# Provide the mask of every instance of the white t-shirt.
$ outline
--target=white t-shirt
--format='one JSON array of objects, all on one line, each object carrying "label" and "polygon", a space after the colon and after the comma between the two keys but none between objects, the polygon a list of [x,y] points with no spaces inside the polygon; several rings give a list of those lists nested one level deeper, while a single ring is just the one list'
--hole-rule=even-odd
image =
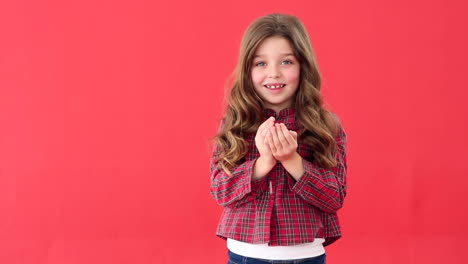
[{"label": "white t-shirt", "polygon": [[323,246],[324,238],[315,238],[313,242],[289,246],[268,246],[268,244],[252,244],[243,242],[228,238],[227,241],[227,248],[232,252],[239,255],[253,258],[257,258],[273,260],[283,260],[296,259],[309,258],[321,255],[325,253],[325,250]]}]

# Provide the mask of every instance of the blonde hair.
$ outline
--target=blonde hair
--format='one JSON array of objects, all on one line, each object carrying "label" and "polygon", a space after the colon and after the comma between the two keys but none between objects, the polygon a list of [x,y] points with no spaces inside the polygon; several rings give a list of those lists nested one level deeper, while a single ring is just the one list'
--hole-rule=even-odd
[{"label": "blonde hair", "polygon": [[275,36],[283,37],[289,41],[294,53],[300,64],[300,79],[293,106],[296,111],[296,118],[302,128],[298,132],[298,141],[310,146],[313,151],[313,157],[320,166],[326,168],[331,168],[337,165],[335,158],[336,144],[335,139],[339,122],[338,117],[324,108],[322,96],[320,92],[321,78],[315,54],[312,48],[307,30],[301,21],[296,16],[280,14],[270,14],[259,18],[252,22],[244,33],[241,44],[237,66],[232,76],[234,80],[227,97],[227,108],[218,134],[213,138],[216,144],[215,155],[216,163],[220,162],[224,171],[231,175],[231,169],[241,162],[248,150],[246,136],[250,133],[256,133],[259,126],[264,120],[263,110],[264,106],[262,99],[255,92],[251,77],[252,63],[257,48],[264,39]]}]

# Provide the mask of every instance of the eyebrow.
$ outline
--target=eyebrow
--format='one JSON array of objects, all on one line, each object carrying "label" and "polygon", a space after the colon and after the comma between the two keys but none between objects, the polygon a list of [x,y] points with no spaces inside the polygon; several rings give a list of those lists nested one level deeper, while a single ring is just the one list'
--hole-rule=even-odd
[{"label": "eyebrow", "polygon": [[[294,56],[294,54],[292,53],[283,53],[279,55],[284,56],[289,56],[290,55]],[[260,55],[255,55],[254,58],[260,57],[264,57],[266,55],[258,54]]]}]

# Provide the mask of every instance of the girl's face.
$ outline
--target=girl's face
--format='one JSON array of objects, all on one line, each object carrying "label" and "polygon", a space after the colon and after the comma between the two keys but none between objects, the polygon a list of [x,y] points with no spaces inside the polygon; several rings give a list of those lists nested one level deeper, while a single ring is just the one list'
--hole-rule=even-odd
[{"label": "girl's face", "polygon": [[286,38],[278,36],[274,36],[265,39],[260,43],[255,53],[252,68],[251,75],[255,91],[263,100],[266,107],[272,109],[278,113],[284,108],[291,107],[294,100],[294,96],[299,84],[300,76],[300,66],[298,61],[293,54],[293,50],[289,42]]}]

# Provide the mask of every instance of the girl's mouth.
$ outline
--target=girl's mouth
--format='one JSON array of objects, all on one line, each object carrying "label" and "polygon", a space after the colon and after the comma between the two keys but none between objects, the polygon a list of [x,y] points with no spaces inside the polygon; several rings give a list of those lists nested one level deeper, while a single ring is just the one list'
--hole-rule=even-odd
[{"label": "girl's mouth", "polygon": [[265,85],[263,86],[269,89],[274,90],[283,88],[286,84],[278,84],[274,85]]}]

